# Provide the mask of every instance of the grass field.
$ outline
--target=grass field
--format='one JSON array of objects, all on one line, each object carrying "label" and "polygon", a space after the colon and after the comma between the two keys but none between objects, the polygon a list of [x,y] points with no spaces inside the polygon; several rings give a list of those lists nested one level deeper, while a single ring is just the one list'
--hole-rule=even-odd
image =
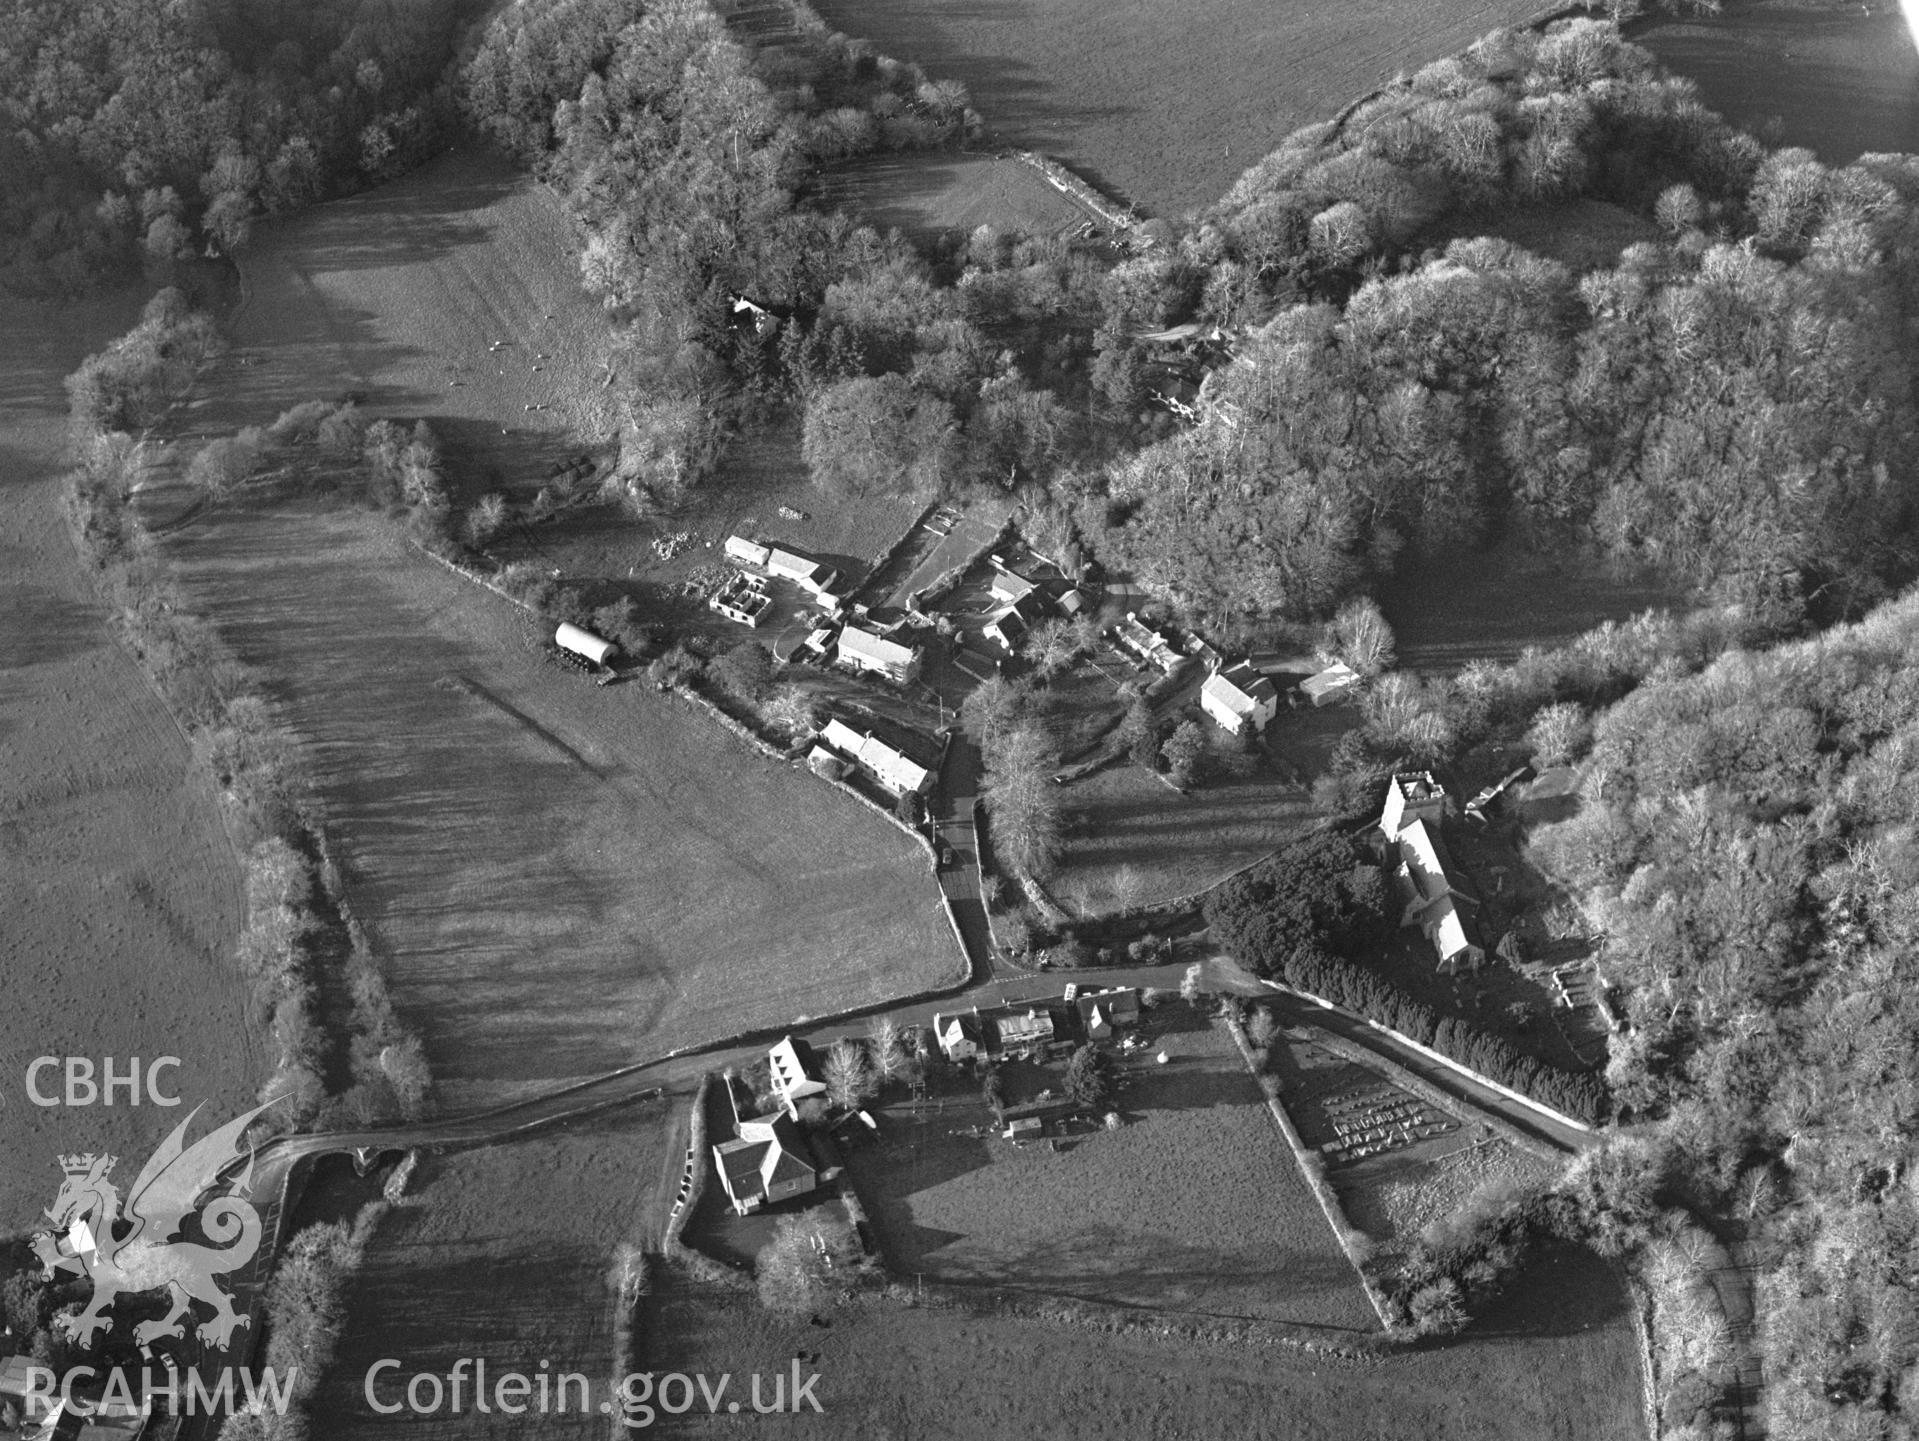
[{"label": "grass field", "polygon": [[620,1109],[576,1123],[567,1132],[524,1139],[486,1151],[422,1161],[406,1202],[383,1219],[361,1271],[348,1288],[346,1335],[314,1407],[315,1434],[351,1438],[402,1436],[428,1441],[486,1436],[605,1437],[608,1423],[600,1414],[481,1415],[473,1410],[470,1381],[463,1413],[377,1415],[365,1398],[366,1373],[383,1357],[401,1362],[377,1378],[375,1392],[384,1405],[396,1402],[415,1373],[447,1375],[457,1359],[483,1360],[492,1379],[512,1370],[534,1377],[544,1359],[553,1373],[579,1372],[591,1379],[593,1404],[604,1396],[613,1365],[607,1269],[618,1243],[652,1241],[678,1175],[684,1148],[684,1097]]},{"label": "grass field", "polygon": [[[989,1441],[1039,1435],[1058,1441],[1171,1441],[1199,1437],[1293,1441],[1644,1441],[1637,1348],[1618,1282],[1589,1255],[1575,1253],[1543,1259],[1467,1336],[1441,1347],[1371,1359],[1188,1336],[1153,1325],[1126,1330],[863,1298],[834,1312],[827,1327],[774,1318],[749,1294],[718,1292],[673,1273],[649,1306],[643,1357],[655,1373],[732,1373],[737,1387],[752,1373],[786,1372],[800,1356],[802,1373],[818,1373],[821,1411],[780,1420],[780,1435],[848,1441]],[[705,1417],[698,1407],[684,1418],[657,1418],[654,1429],[669,1435],[736,1434],[741,1417]]]},{"label": "grass field", "polygon": [[[519,610],[411,552],[377,516],[292,501],[213,509],[167,539],[193,595],[246,661],[261,666],[309,747],[329,830],[346,862],[351,899],[377,940],[401,1014],[422,1031],[442,1104],[464,1110],[743,1029],[871,1002],[956,977],[962,966],[922,854],[883,821],[809,777],[751,754],[704,716],[639,684],[601,690],[541,661],[539,631]],[[247,265],[248,297],[232,324],[236,352],[195,424],[208,430],[262,422],[296,401],[352,383],[368,391],[367,411],[427,418],[447,439],[452,478],[497,465],[541,476],[547,460],[590,439],[597,359],[609,332],[571,273],[569,225],[552,196],[480,155],[457,150],[406,179],[271,228]],[[879,550],[910,521],[870,507],[835,534]]]},{"label": "grass field", "polygon": [[1399,667],[1430,673],[1449,673],[1476,659],[1510,662],[1526,647],[1559,645],[1609,620],[1623,621],[1648,609],[1685,609],[1687,596],[1653,578],[1611,575],[1593,563],[1578,561],[1561,552],[1543,550],[1536,553],[1482,552],[1467,558],[1408,566],[1377,592],[1377,598],[1395,634]]},{"label": "grass field", "polygon": [[306,400],[361,390],[369,413],[428,419],[445,444],[450,478],[463,493],[533,484],[543,478],[549,461],[614,433],[613,391],[602,384],[612,336],[598,304],[580,289],[576,257],[581,242],[557,198],[479,147],[464,146],[383,187],[262,225],[242,256],[243,302],[228,324],[236,345],[196,419],[205,428],[230,431]]},{"label": "grass field", "polygon": [[1055,155],[1152,213],[1169,214],[1210,203],[1292,130],[1325,119],[1393,74],[1458,51],[1490,29],[1525,19],[1540,8],[1530,0],[1456,0],[1444,5],[1368,0],[1338,5],[1206,0],[1180,6],[1077,0],[983,0],[963,7],[938,0],[819,0],[817,7],[830,25],[922,66],[935,78],[965,83],[976,108],[999,139]]},{"label": "grass field", "polygon": [[1752,0],[1717,15],[1664,20],[1630,32],[1667,67],[1698,82],[1704,102],[1733,122],[1778,144],[1808,147],[1829,164],[1844,164],[1867,152],[1919,152],[1919,52],[1897,5],[1874,2],[1869,15],[1859,3],[1806,4],[1783,0]]},{"label": "grass field", "polygon": [[1050,887],[1061,903],[1090,912],[1195,893],[1301,834],[1320,819],[1311,806],[1310,783],[1322,772],[1335,741],[1357,718],[1351,706],[1282,711],[1268,729],[1264,754],[1252,772],[1242,776],[1218,772],[1183,796],[1141,767],[1125,760],[1072,783],[1063,796],[1071,830],[1059,872]]},{"label": "grass field", "polygon": [[0,540],[0,972],[9,984],[0,1047],[9,1060],[0,1103],[0,1133],[9,1163],[0,1170],[0,1228],[30,1225],[60,1183],[57,1153],[107,1149],[135,1170],[179,1118],[176,1112],[120,1105],[73,1111],[29,1105],[23,1089],[25,1063],[40,1055],[130,1058],[180,1057],[168,1089],[223,1116],[246,1106],[269,1064],[246,1017],[246,994],[231,954],[244,915],[239,867],[221,822],[218,798],[161,701],[106,629],[106,614],[73,550],[58,506],[67,407],[60,382],[84,356],[132,326],[145,294],[121,294],[90,305],[55,309],[0,301]]},{"label": "grass field", "polygon": [[1221,1317],[1282,1321],[1350,1337],[1378,1329],[1371,1309],[1226,1032],[1179,1002],[1153,1012],[1151,1046],[1171,1058],[1161,1067],[1147,1055],[1126,1063],[1130,1084],[1120,1097],[1125,1126],[1064,1140],[1060,1150],[959,1134],[986,1112],[886,1113],[883,1145],[856,1151],[848,1159],[894,1272]]},{"label": "grass field", "polygon": [[804,773],[748,751],[702,714],[639,683],[603,689],[543,661],[543,633],[516,608],[410,553],[373,516],[289,507],[213,512],[173,539],[171,549],[199,601],[243,658],[265,669],[310,747],[329,830],[347,859],[349,896],[376,937],[401,1014],[423,1032],[441,1102],[460,1110],[739,1031],[869,1003],[957,977],[962,967],[922,854],[888,824]]}]

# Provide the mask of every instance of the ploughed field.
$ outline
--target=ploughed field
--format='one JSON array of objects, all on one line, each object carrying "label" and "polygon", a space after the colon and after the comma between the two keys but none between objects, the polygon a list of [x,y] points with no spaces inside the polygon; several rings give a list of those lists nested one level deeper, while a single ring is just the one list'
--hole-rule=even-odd
[{"label": "ploughed field", "polygon": [[815,0],[829,26],[875,42],[882,51],[921,64],[934,79],[959,79],[996,139],[1053,154],[1150,213],[1170,214],[1208,204],[1293,130],[1325,119],[1393,75],[1454,53],[1489,30],[1524,20],[1542,8],[1531,0],[1452,0],[1442,5],[1403,0],[1196,0],[1184,6],[1105,0],[984,0],[965,6],[941,0]]},{"label": "ploughed field", "polygon": [[[107,629],[107,612],[82,569],[59,511],[67,402],[60,382],[85,356],[134,324],[144,294],[121,294],[91,305],[59,307],[0,301],[0,788],[0,973],[7,985],[0,1049],[9,1059],[0,1087],[0,1138],[9,1162],[0,1172],[0,1227],[29,1225],[59,1186],[59,1152],[108,1151],[134,1173],[185,1111],[129,1106],[122,1090],[111,1107],[42,1109],[23,1090],[26,1063],[39,1055],[111,1058],[123,1074],[131,1057],[178,1056],[180,1067],[163,1073],[163,1090],[224,1116],[244,1108],[267,1068],[232,952],[244,915],[239,866],[224,830],[217,796],[161,701]],[[41,1092],[60,1089],[48,1072]]]},{"label": "ploughed field", "polygon": [[[193,597],[245,661],[261,667],[302,737],[355,909],[373,934],[403,1016],[423,1033],[441,1104],[460,1111],[739,1031],[856,1006],[959,978],[963,968],[922,852],[881,818],[810,777],[749,751],[705,716],[639,682],[603,689],[542,660],[543,629],[517,608],[412,551],[382,517],[279,497],[209,509],[165,539]],[[232,324],[235,346],[195,419],[202,434],[265,421],[300,400],[363,388],[369,414],[426,419],[447,439],[449,481],[465,490],[477,469],[542,474],[546,461],[588,440],[606,324],[577,288],[567,221],[552,196],[480,155],[458,150],[402,181],[276,226],[247,262],[247,300]]]}]

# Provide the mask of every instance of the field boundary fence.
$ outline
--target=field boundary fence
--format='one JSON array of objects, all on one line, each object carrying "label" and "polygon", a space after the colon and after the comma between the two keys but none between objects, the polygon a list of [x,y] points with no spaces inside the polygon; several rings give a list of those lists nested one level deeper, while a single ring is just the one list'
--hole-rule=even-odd
[{"label": "field boundary fence", "polygon": [[1087,181],[1053,158],[1033,151],[1014,151],[1015,158],[1039,171],[1056,189],[1138,244],[1151,244],[1150,240],[1142,231],[1143,220],[1130,206],[1105,196]]},{"label": "field boundary fence", "polygon": [[1227,1015],[1226,1024],[1246,1066],[1293,1155],[1301,1175],[1321,1209],[1340,1248],[1353,1270],[1384,1330],[1393,1329],[1392,1315],[1383,1295],[1377,1290],[1353,1244],[1354,1231],[1324,1173],[1324,1165],[1316,1152],[1307,1146],[1280,1097],[1276,1086],[1261,1076],[1257,1057],[1238,1017]]}]

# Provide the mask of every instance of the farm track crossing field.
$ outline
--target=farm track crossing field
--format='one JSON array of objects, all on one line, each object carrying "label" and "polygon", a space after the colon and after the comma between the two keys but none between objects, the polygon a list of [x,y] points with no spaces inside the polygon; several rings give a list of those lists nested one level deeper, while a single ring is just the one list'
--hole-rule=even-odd
[{"label": "farm track crossing field", "polygon": [[285,508],[216,511],[180,533],[170,547],[195,596],[243,659],[266,670],[310,750],[329,830],[347,861],[350,898],[375,935],[401,1014],[423,1031],[440,1101],[455,1110],[490,1104],[707,1039],[863,1004],[958,978],[962,966],[922,853],[883,820],[802,772],[749,751],[704,715],[638,681],[605,689],[543,660],[544,628],[512,606],[411,553],[376,516]]},{"label": "farm track crossing field", "polygon": [[1100,0],[983,0],[967,6],[932,0],[819,0],[816,6],[830,26],[875,42],[882,51],[921,64],[933,78],[961,80],[987,124],[1001,140],[1057,156],[1103,186],[1152,213],[1170,214],[1209,204],[1294,129],[1323,120],[1393,75],[1458,51],[1491,29],[1525,20],[1542,8],[1531,0],[1451,0],[1443,5],[1402,0],[1198,0],[1182,6]]},{"label": "farm track crossing field", "polygon": [[72,547],[59,508],[67,407],[60,381],[86,356],[132,326],[145,294],[122,294],[87,306],[58,308],[0,301],[0,727],[0,974],[8,984],[0,1050],[8,1059],[0,1128],[8,1164],[0,1170],[0,1227],[33,1221],[59,1184],[58,1152],[106,1149],[136,1169],[180,1114],[151,1108],[45,1109],[28,1104],[21,1088],[26,1061],[43,1054],[125,1058],[180,1057],[164,1084],[190,1105],[206,1100],[215,1113],[230,1114],[246,1105],[268,1065],[246,1016],[246,992],[232,955],[244,907],[239,865],[223,828],[218,795],[142,671],[109,635],[106,612]]}]

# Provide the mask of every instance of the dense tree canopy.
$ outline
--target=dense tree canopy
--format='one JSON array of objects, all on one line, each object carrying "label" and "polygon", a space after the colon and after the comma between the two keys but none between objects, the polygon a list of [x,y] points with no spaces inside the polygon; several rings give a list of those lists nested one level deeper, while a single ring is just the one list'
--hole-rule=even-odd
[{"label": "dense tree canopy", "polygon": [[386,176],[430,151],[450,117],[448,75],[460,29],[482,9],[478,0],[15,0],[0,12],[0,169],[9,179],[0,198],[0,285],[27,290],[76,290],[143,249],[164,261],[202,243],[226,250],[244,240],[253,216],[297,208],[313,199]]},{"label": "dense tree canopy", "polygon": [[1919,1418],[1919,1207],[1912,1136],[1919,1131],[1919,985],[1919,852],[1912,823],[1919,791],[1919,604],[1907,597],[1860,624],[1762,655],[1734,652],[1692,678],[1653,679],[1598,718],[1581,812],[1536,837],[1534,856],[1577,893],[1607,938],[1604,965],[1623,998],[1629,1024],[1609,1067],[1616,1093],[1642,1120],[1655,1117],[1674,1177],[1695,1197],[1756,1227],[1766,1264],[1759,1288],[1772,1430],[1808,1438],[1905,1434]]},{"label": "dense tree canopy", "polygon": [[1557,536],[1697,582],[1794,583],[1868,600],[1910,569],[1911,482],[1919,407],[1905,334],[1919,262],[1919,172],[1909,160],[1874,159],[1833,177],[1801,257],[1692,237],[1631,248],[1616,267],[1581,278],[1499,240],[1460,241],[1410,274],[1370,282],[1346,305],[1287,308],[1245,341],[1239,361],[1210,377],[1199,423],[1122,464],[1078,499],[1079,522],[1102,554],[1202,616],[1230,627],[1320,611],[1364,577],[1384,572],[1408,544],[1436,554],[1510,526],[1548,542]]}]

